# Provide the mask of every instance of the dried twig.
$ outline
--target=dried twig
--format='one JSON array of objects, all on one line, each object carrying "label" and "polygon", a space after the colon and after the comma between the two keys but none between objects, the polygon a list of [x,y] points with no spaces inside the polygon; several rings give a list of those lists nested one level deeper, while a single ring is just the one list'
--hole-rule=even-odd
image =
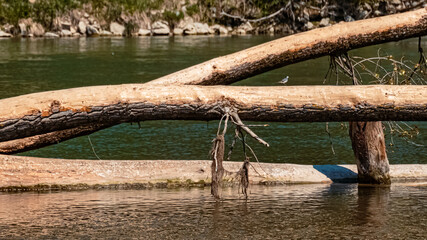
[{"label": "dried twig", "polygon": [[327,132],[329,139],[331,147],[332,153],[335,155],[334,147],[333,144],[330,132],[329,131],[329,127],[328,129],[329,124],[330,123],[326,122],[325,131]]},{"label": "dried twig", "polygon": [[269,147],[269,144],[263,140],[259,137],[251,130],[244,124],[243,123],[238,115],[235,111],[230,111],[230,113],[229,113],[232,118],[233,123],[240,127],[240,128],[246,132],[252,137],[262,144],[268,147]]},{"label": "dried twig", "polygon": [[222,16],[230,17],[230,18],[242,20],[240,21],[245,22],[258,22],[266,20],[274,17],[286,9],[284,8],[282,8],[277,11],[276,12],[264,17],[256,19],[247,19],[243,17],[235,15],[232,15],[227,13],[223,11],[221,13]]},{"label": "dried twig", "polygon": [[88,136],[88,139],[91,147],[94,154],[98,160],[101,160],[99,157],[96,153],[93,145],[91,141],[90,136]]}]

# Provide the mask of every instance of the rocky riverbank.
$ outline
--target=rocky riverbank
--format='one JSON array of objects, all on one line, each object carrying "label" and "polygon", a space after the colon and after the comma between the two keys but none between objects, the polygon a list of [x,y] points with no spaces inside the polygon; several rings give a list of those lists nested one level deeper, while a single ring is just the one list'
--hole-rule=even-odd
[{"label": "rocky riverbank", "polygon": [[[148,36],[171,35],[199,35],[216,34],[225,35],[230,34],[234,35],[275,33],[290,34],[326,26],[343,21],[352,21],[407,11],[427,6],[425,1],[402,0],[380,1],[337,1],[289,1],[286,5],[275,4],[265,5],[250,3],[246,1],[233,1],[227,4],[221,1],[215,1],[209,4],[203,1],[163,1],[157,6],[148,5],[132,11],[127,7],[119,5],[111,5],[113,1],[104,5],[97,6],[90,2],[70,6],[64,6],[62,11],[57,10],[49,17],[39,17],[46,15],[39,5],[53,0],[30,0],[18,6],[27,10],[28,14],[21,16],[26,18],[6,17],[9,11],[15,11],[16,7],[0,0],[0,4],[3,8],[0,12],[0,37],[82,37],[105,36]],[[116,13],[112,14],[113,9]]]}]

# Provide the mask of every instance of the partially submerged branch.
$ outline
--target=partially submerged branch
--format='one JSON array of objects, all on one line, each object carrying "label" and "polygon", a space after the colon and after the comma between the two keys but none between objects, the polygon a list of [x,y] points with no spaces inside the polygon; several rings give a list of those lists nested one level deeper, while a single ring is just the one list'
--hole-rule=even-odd
[{"label": "partially submerged branch", "polygon": [[93,124],[89,125],[80,126],[75,128],[52,132],[40,135],[33,136],[21,139],[18,139],[4,142],[0,142],[0,154],[15,154],[24,152],[56,144],[77,137],[81,136],[88,135],[97,131],[110,127],[112,125],[106,124]]},{"label": "partially submerged branch", "polygon": [[[235,110],[229,107],[224,107],[220,109],[224,113],[219,123],[216,139],[213,139],[213,144],[210,153],[212,161],[211,170],[212,181],[211,188],[211,193],[215,198],[220,199],[220,192],[219,190],[222,184],[222,179],[225,174],[233,174],[223,168],[223,162],[225,159],[225,135],[227,131],[228,124],[228,120],[231,119],[236,126],[235,135],[234,139],[230,147],[230,150],[228,154],[227,160],[229,160],[237,138],[238,138],[242,140],[243,151],[245,156],[245,160],[243,165],[241,169],[236,173],[236,177],[240,178],[240,183],[242,191],[246,198],[248,197],[247,193],[247,189],[249,185],[249,178],[248,174],[249,168],[249,157],[247,157],[245,150],[247,146],[243,134],[241,130],[244,126],[246,132],[251,133],[250,135],[268,147],[268,143],[267,143],[261,139],[246,126],[243,124]],[[221,126],[224,119],[224,126],[221,134]],[[255,153],[251,150],[256,159]],[[239,134],[243,136],[239,138]]]}]

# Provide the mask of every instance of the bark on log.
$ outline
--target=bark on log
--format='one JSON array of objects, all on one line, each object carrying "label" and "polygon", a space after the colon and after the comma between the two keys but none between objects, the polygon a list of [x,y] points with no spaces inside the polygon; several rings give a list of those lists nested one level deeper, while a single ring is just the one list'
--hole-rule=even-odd
[{"label": "bark on log", "polygon": [[328,55],[346,52],[352,49],[398,40],[427,35],[427,7],[419,10],[404,13],[346,23],[340,23],[329,27],[321,28],[289,36],[269,42],[235,53],[225,56],[219,57],[174,73],[150,82],[147,84],[174,85],[186,84],[189,85],[212,85],[229,84],[270,70],[306,60]]},{"label": "bark on log", "polygon": [[358,182],[364,184],[384,184],[388,185],[391,184],[389,169],[389,164],[386,151],[382,122],[350,122],[350,126],[349,131],[353,149],[356,160],[358,172]]},{"label": "bark on log", "polygon": [[106,124],[92,124],[94,125],[80,126],[75,128],[58,131],[48,133],[40,135],[33,136],[21,139],[18,139],[4,142],[0,142],[0,154],[15,154],[32,150],[56,144],[73,138],[88,135],[97,131],[110,127],[112,125]]},{"label": "bark on log", "polygon": [[386,120],[423,121],[427,120],[427,86],[390,86],[386,85],[354,86],[322,86],[268,87],[179,86],[172,88],[161,86],[149,86],[142,84],[127,84],[129,85],[87,87],[31,94],[7,99],[0,100],[0,141],[5,141],[57,131],[100,122],[112,125],[127,122],[150,120],[212,120],[221,118],[221,106],[234,107],[238,112],[242,120],[263,121],[303,122],[348,121],[377,121]]}]

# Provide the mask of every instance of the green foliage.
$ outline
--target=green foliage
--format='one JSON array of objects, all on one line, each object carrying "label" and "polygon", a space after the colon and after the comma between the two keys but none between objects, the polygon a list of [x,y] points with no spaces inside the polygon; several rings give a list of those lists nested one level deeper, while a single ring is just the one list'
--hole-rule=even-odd
[{"label": "green foliage", "polygon": [[[164,0],[77,0],[80,2],[84,4],[91,4],[94,10],[98,12],[102,12],[104,8],[108,8],[110,9],[114,8],[119,9],[116,11],[124,11],[130,13],[139,12],[144,11],[148,9],[158,9],[163,4]],[[112,11],[111,9],[110,12]]]},{"label": "green foliage", "polygon": [[275,11],[285,6],[289,1],[290,0],[272,0],[268,1],[264,0],[254,0],[253,2],[256,7],[260,9],[263,14],[270,14]]},{"label": "green foliage", "polygon": [[165,10],[163,13],[163,18],[168,22],[177,22],[182,19],[184,18],[184,13],[181,11],[177,11],[179,10],[173,11]]},{"label": "green foliage", "polygon": [[85,4],[90,4],[93,10],[93,14],[97,14],[99,16],[105,17],[107,21],[112,21],[116,19],[124,12],[132,14],[136,12],[146,11],[148,9],[157,9],[161,7],[165,0],[37,0],[33,5],[27,0],[0,0],[0,23],[9,23],[17,26],[19,19],[22,19],[31,17],[36,21],[48,28],[52,28],[54,19],[58,16],[70,10],[80,8]]},{"label": "green foliage", "polygon": [[131,20],[126,23],[125,24],[125,36],[132,36],[132,33],[136,31],[139,27],[135,22]]},{"label": "green foliage", "polygon": [[189,6],[188,5],[186,13],[190,16],[192,16],[198,13],[199,13],[200,10],[198,4],[194,4]]},{"label": "green foliage", "polygon": [[181,11],[176,10],[174,11],[165,10],[163,13],[163,19],[167,21],[170,28],[172,31],[175,27],[175,24],[180,20],[184,18],[184,13]]},{"label": "green foliage", "polygon": [[160,8],[164,1],[165,0],[77,0],[82,4],[90,4],[93,9],[93,14],[104,17],[107,22],[115,21],[123,12],[132,14],[136,12],[141,12],[145,11],[149,9],[156,9]]},{"label": "green foliage", "polygon": [[0,0],[0,23],[4,23],[6,22],[15,26],[16,27],[18,27],[18,23],[20,19],[22,19],[30,17],[31,11],[31,5],[28,1],[16,0]]},{"label": "green foliage", "polygon": [[51,28],[53,24],[54,19],[61,14],[69,10],[79,7],[80,3],[76,0],[38,0],[33,4],[32,9],[32,13],[34,20],[40,23],[46,27]]}]

